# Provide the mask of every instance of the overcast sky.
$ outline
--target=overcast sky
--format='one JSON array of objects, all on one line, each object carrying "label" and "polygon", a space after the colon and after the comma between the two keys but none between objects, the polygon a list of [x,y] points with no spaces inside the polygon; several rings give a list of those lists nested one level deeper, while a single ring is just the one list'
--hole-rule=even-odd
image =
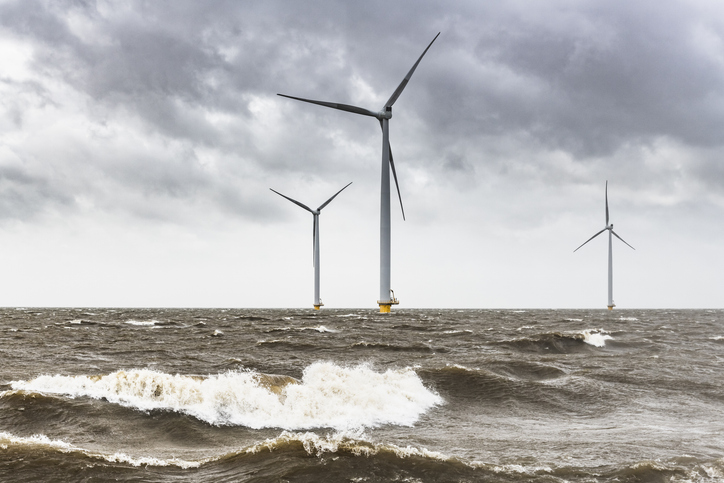
[{"label": "overcast sky", "polygon": [[381,135],[377,120],[282,98],[278,93],[380,109],[429,42],[441,31],[394,107],[390,134],[407,220],[403,222],[396,197],[392,202],[392,287],[401,303],[397,308],[606,308],[607,237],[602,235],[574,254],[572,250],[605,226],[604,185],[608,179],[611,223],[636,250],[614,243],[614,300],[619,308],[721,308],[724,304],[724,4],[720,1],[579,0],[517,1],[290,1],[0,0],[0,306],[45,306],[311,307],[313,300],[312,215],[271,192],[270,187],[315,208],[350,181],[354,183],[323,210],[321,218],[322,299],[327,307],[376,307],[379,285],[379,182]]}]

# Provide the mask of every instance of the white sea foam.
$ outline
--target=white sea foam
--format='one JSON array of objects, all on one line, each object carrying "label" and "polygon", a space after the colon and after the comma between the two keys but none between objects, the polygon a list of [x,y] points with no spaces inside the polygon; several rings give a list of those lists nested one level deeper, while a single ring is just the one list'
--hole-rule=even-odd
[{"label": "white sea foam", "polygon": [[583,320],[584,319],[574,318],[567,318],[564,320],[574,322],[582,322]]},{"label": "white sea foam", "polygon": [[168,410],[187,414],[214,425],[240,425],[256,429],[274,427],[291,430],[327,427],[342,429],[390,424],[411,426],[428,409],[443,402],[441,397],[427,389],[412,369],[387,370],[383,373],[376,372],[366,365],[342,367],[330,362],[318,362],[306,367],[301,382],[285,376],[269,376],[252,372],[231,372],[205,377],[168,374],[146,369],[119,371],[103,376],[42,376],[29,381],[13,381],[10,386],[15,390],[62,395],[69,397],[90,397],[146,411],[156,409]]},{"label": "white sea foam", "polygon": [[585,343],[592,345],[596,347],[604,347],[607,340],[611,340],[614,338],[601,329],[594,329],[590,330],[584,330],[581,334],[583,335]]},{"label": "white sea foam", "polygon": [[624,321],[638,321],[639,319],[635,317],[625,317],[621,316],[620,318],[619,316],[619,320]]},{"label": "white sea foam", "polygon": [[72,320],[68,323],[73,324],[82,324],[82,320],[76,319],[74,320]]}]

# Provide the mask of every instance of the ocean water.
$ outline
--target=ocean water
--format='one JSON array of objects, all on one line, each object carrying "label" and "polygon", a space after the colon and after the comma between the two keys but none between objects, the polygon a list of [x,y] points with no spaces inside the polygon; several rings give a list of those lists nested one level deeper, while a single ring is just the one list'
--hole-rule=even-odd
[{"label": "ocean water", "polygon": [[369,310],[132,309],[56,309],[0,308],[0,481],[56,481],[453,482],[697,482],[724,481],[724,310],[397,310],[388,315]]}]

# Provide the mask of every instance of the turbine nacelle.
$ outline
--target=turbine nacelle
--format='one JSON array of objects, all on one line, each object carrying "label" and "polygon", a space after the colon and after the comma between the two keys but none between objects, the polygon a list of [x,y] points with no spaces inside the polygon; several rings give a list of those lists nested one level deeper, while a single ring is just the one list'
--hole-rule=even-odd
[{"label": "turbine nacelle", "polygon": [[391,119],[392,115],[392,110],[391,106],[387,106],[385,109],[378,112],[376,117],[380,120],[385,119]]}]

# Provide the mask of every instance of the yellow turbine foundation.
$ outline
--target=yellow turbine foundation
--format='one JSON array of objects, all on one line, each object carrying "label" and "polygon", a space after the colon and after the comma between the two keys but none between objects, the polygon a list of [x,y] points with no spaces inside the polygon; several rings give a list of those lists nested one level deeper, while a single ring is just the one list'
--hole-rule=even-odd
[{"label": "yellow turbine foundation", "polygon": [[608,310],[613,310],[613,307],[616,305],[610,305],[612,306],[608,306]]},{"label": "yellow turbine foundation", "polygon": [[318,305],[314,304],[314,310],[320,310],[320,309],[324,304],[319,303],[321,304]]},{"label": "yellow turbine foundation", "polygon": [[396,299],[391,300],[393,301],[381,302],[379,301],[377,302],[380,308],[380,313],[390,313],[391,311],[391,306],[399,304],[399,301]]}]

